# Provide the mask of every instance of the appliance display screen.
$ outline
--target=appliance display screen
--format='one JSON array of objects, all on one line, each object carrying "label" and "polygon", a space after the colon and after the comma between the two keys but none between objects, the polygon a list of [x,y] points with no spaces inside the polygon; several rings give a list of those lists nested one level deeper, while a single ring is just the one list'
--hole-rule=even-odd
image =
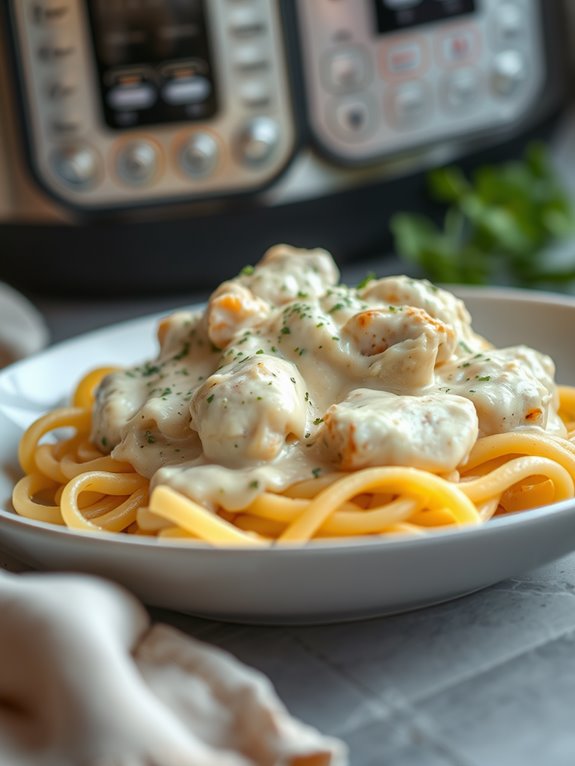
[{"label": "appliance display screen", "polygon": [[439,20],[443,20],[474,12],[476,8],[476,0],[374,0],[376,9],[378,30],[382,34]]},{"label": "appliance display screen", "polygon": [[204,0],[86,0],[90,16],[95,54],[100,80],[100,87],[106,124],[117,129],[184,120],[202,120],[213,116],[217,110],[217,94]]}]

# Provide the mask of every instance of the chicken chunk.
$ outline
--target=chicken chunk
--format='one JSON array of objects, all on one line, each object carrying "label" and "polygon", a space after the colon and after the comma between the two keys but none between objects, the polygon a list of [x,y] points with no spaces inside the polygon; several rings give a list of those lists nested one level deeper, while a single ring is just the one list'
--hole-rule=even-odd
[{"label": "chicken chunk", "polygon": [[477,437],[478,429],[477,416],[473,404],[462,397],[437,393],[421,396],[399,396],[391,393],[374,391],[370,389],[356,389],[342,402],[331,406],[324,418],[324,437],[330,457],[344,470],[354,470],[376,466],[408,466],[436,472],[449,472],[466,459]]},{"label": "chicken chunk", "polygon": [[222,462],[227,465],[243,465],[256,461],[272,461],[279,455],[291,435],[302,440],[306,427],[305,384],[294,364],[279,358],[263,354],[250,357],[244,362],[230,365],[210,376],[196,393],[191,402],[191,426],[198,431],[205,456],[210,460]]}]

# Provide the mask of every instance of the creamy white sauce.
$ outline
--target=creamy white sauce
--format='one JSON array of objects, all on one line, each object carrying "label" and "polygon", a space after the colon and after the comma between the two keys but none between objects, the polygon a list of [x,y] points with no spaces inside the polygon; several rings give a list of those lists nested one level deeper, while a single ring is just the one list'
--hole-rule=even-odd
[{"label": "creamy white sauce", "polygon": [[338,271],[330,255],[324,250],[301,251],[284,245],[271,248],[259,264],[217,288],[203,312],[178,312],[160,323],[160,352],[157,359],[108,376],[99,388],[94,414],[93,441],[116,458],[129,461],[155,484],[166,484],[211,508],[241,509],[266,488],[279,491],[296,482],[329,472],[381,465],[405,465],[445,473],[464,462],[478,436],[527,428],[565,431],[558,417],[553,363],[547,356],[526,347],[495,349],[472,330],[470,317],[461,300],[425,281],[400,276],[376,280],[359,289],[338,285]]}]

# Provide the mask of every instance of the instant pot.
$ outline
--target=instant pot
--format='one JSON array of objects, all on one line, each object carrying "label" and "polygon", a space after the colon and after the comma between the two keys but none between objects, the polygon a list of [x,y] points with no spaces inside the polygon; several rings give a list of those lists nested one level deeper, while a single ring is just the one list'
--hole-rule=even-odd
[{"label": "instant pot", "polygon": [[425,208],[422,175],[428,167],[455,160],[470,163],[510,155],[534,135],[544,134],[560,113],[565,99],[567,26],[560,0],[220,0],[2,0],[0,15],[0,278],[29,289],[55,293],[150,292],[209,287],[260,256],[270,244],[283,240],[299,246],[327,246],[340,262],[385,252],[389,247],[387,220],[395,210]]}]

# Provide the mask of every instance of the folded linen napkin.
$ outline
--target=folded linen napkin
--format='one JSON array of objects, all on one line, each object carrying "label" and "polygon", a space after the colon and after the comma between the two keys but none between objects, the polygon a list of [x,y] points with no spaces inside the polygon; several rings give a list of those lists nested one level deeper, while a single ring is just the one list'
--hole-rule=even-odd
[{"label": "folded linen napkin", "polygon": [[291,718],[266,678],[225,653],[165,625],[151,625],[144,607],[122,589],[101,579],[81,575],[25,574],[15,575],[0,571],[0,764],[7,766],[343,766],[347,761],[344,745]]}]

